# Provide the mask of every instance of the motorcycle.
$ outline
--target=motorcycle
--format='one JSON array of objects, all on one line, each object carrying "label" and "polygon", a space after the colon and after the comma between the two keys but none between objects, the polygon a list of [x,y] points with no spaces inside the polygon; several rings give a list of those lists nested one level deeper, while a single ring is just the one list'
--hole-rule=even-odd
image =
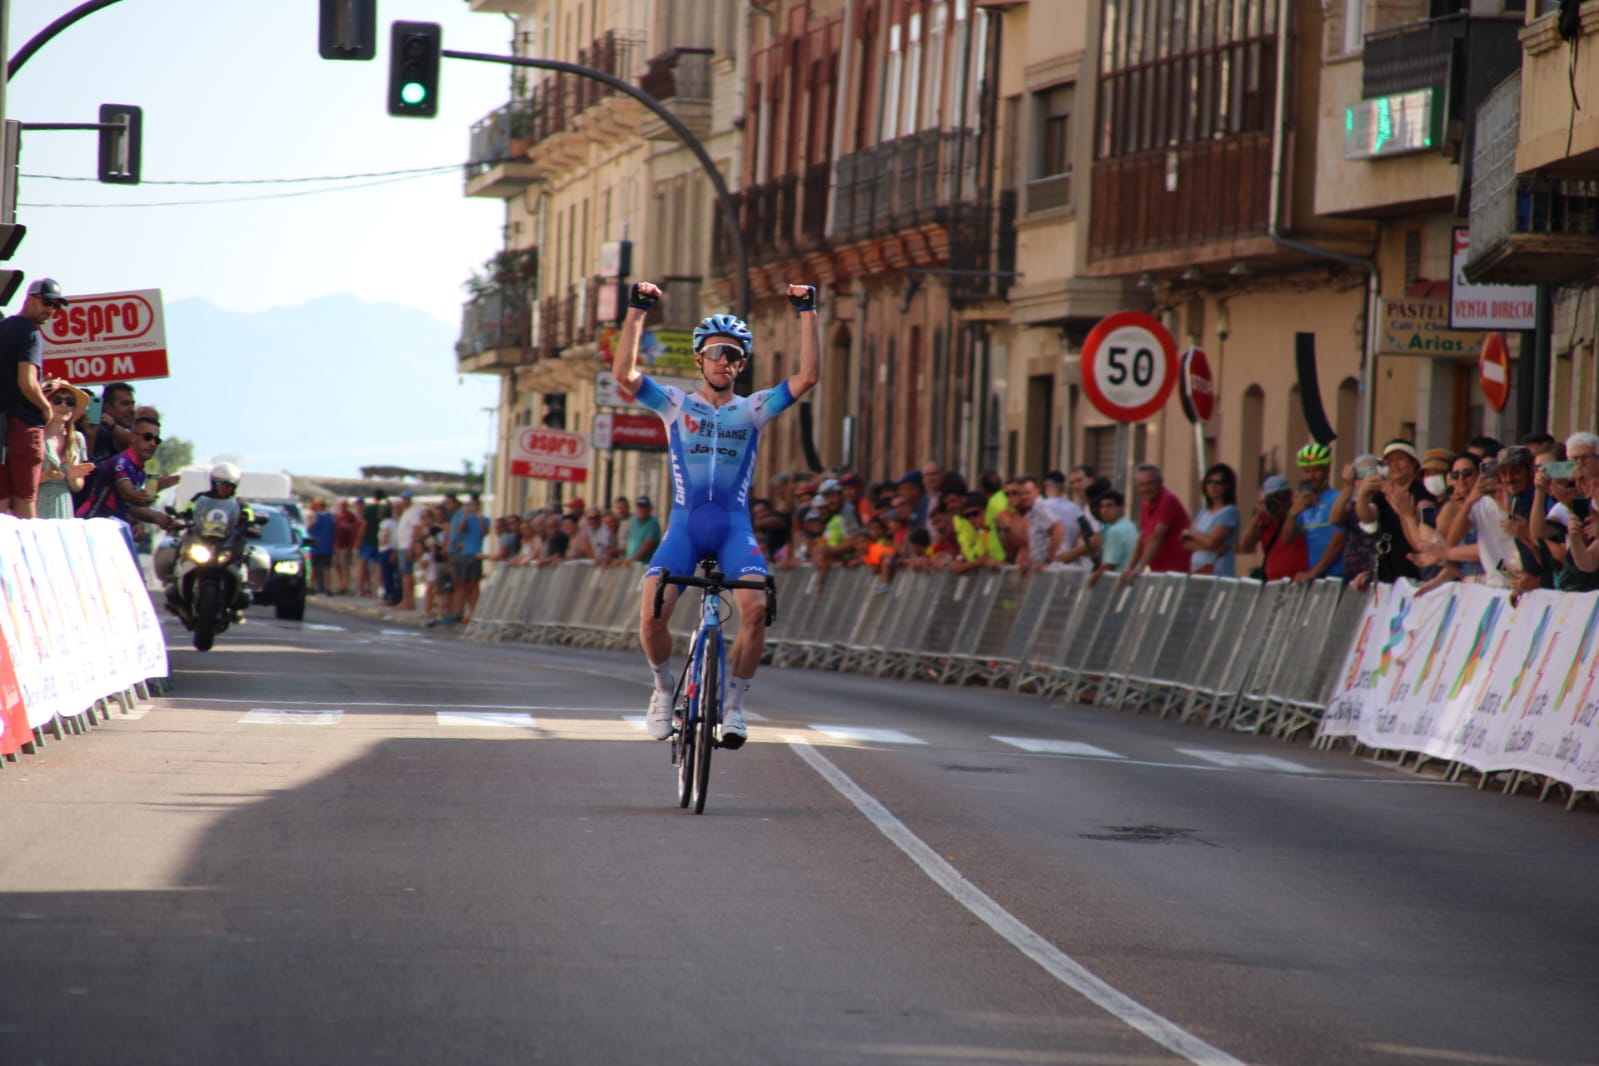
[{"label": "motorcycle", "polygon": [[264,565],[256,556],[264,554],[261,549],[246,543],[248,532],[238,500],[202,498],[196,504],[193,515],[173,528],[177,535],[168,537],[157,547],[154,557],[155,572],[164,584],[167,606],[192,633],[196,650],[210,651],[217,635],[226,630],[233,621],[242,621],[242,611],[253,602],[246,581],[247,569]]}]

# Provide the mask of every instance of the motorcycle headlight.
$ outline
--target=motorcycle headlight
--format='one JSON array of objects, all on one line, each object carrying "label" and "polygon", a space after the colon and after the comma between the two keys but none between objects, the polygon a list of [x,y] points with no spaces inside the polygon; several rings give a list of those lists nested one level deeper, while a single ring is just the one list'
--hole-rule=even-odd
[{"label": "motorcycle headlight", "polygon": [[273,567],[275,573],[292,575],[300,573],[301,565],[298,561],[293,560],[277,561]]},{"label": "motorcycle headlight", "polygon": [[202,564],[210,562],[213,556],[213,552],[209,546],[198,542],[190,545],[187,551],[188,556],[192,561]]}]

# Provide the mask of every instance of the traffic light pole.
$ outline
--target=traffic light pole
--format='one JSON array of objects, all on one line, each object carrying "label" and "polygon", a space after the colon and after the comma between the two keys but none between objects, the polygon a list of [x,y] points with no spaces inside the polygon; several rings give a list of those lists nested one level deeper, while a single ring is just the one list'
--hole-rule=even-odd
[{"label": "traffic light pole", "polygon": [[[6,79],[14,78],[23,65],[41,48],[58,34],[83,18],[121,0],[88,0],[59,17],[42,29],[10,58],[6,73]],[[0,39],[0,55],[5,54],[5,42]]]},{"label": "traffic light pole", "polygon": [[749,308],[748,254],[736,206],[724,179],[701,142],[685,124],[656,98],[624,80],[594,68],[562,61],[515,56],[506,56],[444,49],[439,53],[444,57],[552,70],[599,81],[637,100],[663,121],[694,154],[710,180],[717,195],[719,206],[733,239],[737,270],[736,297],[736,314],[743,319],[748,320]]}]

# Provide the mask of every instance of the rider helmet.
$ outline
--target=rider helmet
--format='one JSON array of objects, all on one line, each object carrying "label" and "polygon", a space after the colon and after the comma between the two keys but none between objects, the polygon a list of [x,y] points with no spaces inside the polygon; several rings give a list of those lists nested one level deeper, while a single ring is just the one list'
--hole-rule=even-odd
[{"label": "rider helmet", "polygon": [[724,313],[711,315],[703,319],[693,332],[693,350],[697,353],[701,351],[708,339],[713,336],[728,336],[738,341],[743,348],[746,360],[750,357],[753,345],[753,334],[746,323],[733,315]]},{"label": "rider helmet", "polygon": [[241,475],[239,468],[231,462],[221,462],[213,466],[208,474],[213,489],[225,484],[237,491]]},{"label": "rider helmet", "polygon": [[1326,466],[1331,464],[1331,452],[1327,446],[1316,442],[1311,442],[1302,447],[1297,454],[1297,466],[1306,467]]}]

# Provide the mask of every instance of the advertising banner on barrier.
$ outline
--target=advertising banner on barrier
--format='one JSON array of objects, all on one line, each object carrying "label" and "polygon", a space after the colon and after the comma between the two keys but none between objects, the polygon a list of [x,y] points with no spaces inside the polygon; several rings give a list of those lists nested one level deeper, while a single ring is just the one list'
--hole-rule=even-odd
[{"label": "advertising banner on barrier", "polygon": [[1320,730],[1324,735],[1356,737],[1361,743],[1381,749],[1419,752],[1468,765],[1479,771],[1516,770],[1545,775],[1584,791],[1599,789],[1599,610],[1599,594],[1534,591],[1512,606],[1506,593],[1474,585],[1450,585],[1418,599],[1408,582],[1379,588],[1368,605]]},{"label": "advertising banner on barrier", "polygon": [[31,729],[28,723],[19,683],[16,676],[8,646],[0,638],[0,756],[13,754],[31,738]]},{"label": "advertising banner on barrier", "polygon": [[23,713],[21,722],[12,724],[12,701],[4,702],[6,743],[16,727],[24,735],[57,717],[80,714],[98,699],[128,688],[141,679],[167,676],[166,651],[159,620],[117,524],[111,520],[24,521],[0,516],[0,638],[6,649],[5,664],[0,666],[0,695],[6,690],[6,668],[12,670]]}]

